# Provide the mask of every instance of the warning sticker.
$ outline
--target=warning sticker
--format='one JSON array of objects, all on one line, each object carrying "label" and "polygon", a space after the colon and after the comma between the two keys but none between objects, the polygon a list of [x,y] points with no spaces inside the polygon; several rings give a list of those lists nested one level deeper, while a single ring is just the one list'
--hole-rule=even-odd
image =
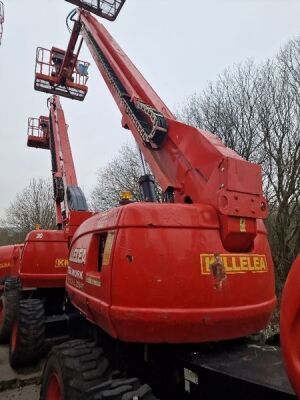
[{"label": "warning sticker", "polygon": [[113,243],[114,241],[115,231],[112,231],[108,232],[107,238],[106,240],[104,249],[102,266],[106,266],[110,264],[110,259]]},{"label": "warning sticker", "polygon": [[0,269],[5,268],[7,268],[11,266],[11,264],[8,260],[8,262],[4,262],[0,263]]}]

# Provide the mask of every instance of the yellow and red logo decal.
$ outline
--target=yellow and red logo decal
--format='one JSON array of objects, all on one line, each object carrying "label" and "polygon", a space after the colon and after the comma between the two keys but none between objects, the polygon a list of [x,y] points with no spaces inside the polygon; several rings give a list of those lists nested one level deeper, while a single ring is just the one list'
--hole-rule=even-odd
[{"label": "yellow and red logo decal", "polygon": [[[219,254],[223,266],[226,274],[249,273],[263,273],[268,271],[268,267],[266,257],[265,255],[253,254]],[[200,254],[201,274],[211,274],[211,267],[215,262],[216,258],[214,254]]]},{"label": "yellow and red logo decal", "polygon": [[4,262],[0,263],[0,269],[5,268],[7,268],[11,266],[11,264],[8,260],[7,262]]},{"label": "yellow and red logo decal", "polygon": [[66,268],[68,265],[68,259],[58,258],[55,261],[55,268]]}]

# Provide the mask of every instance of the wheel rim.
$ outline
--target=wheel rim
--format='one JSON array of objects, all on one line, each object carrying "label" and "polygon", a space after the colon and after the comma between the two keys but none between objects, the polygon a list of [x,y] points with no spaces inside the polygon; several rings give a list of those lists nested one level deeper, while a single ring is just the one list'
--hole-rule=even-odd
[{"label": "wheel rim", "polygon": [[56,372],[52,372],[52,373],[49,379],[48,384],[46,398],[46,400],[62,400],[62,396],[61,387],[59,381],[58,376]]},{"label": "wheel rim", "polygon": [[18,323],[15,321],[13,324],[11,335],[11,348],[12,352],[14,352],[17,346],[17,339],[18,327]]}]

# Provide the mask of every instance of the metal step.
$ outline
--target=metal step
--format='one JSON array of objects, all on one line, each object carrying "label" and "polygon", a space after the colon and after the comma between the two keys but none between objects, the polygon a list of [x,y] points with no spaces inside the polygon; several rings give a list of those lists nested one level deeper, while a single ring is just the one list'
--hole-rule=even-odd
[{"label": "metal step", "polygon": [[196,353],[192,353],[183,360],[183,370],[185,385],[185,391],[189,394],[188,398],[198,399],[205,398],[206,400],[215,398],[220,395],[226,398],[234,399],[253,400],[255,395],[257,399],[263,398],[265,400],[271,399],[274,400],[296,399],[296,395],[290,385],[284,367],[280,348],[274,346],[243,342],[241,343],[224,343],[216,345]]}]

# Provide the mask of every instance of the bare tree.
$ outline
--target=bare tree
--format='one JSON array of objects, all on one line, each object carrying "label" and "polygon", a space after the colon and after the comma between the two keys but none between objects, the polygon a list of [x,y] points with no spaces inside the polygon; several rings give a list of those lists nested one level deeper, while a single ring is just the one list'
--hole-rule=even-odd
[{"label": "bare tree", "polygon": [[[118,155],[103,168],[97,172],[97,183],[92,191],[90,201],[91,205],[91,209],[102,211],[117,206],[119,203],[121,191],[130,191],[133,196],[133,200],[138,201],[142,201],[142,196],[140,191],[139,182],[140,176],[144,174],[139,153],[136,147],[132,145],[126,144],[119,150]],[[157,184],[155,184],[156,193],[159,199],[160,198],[161,192]],[[147,174],[152,174],[147,164],[145,164]]]},{"label": "bare tree", "polygon": [[261,95],[262,88],[260,82],[260,69],[250,60],[245,63],[226,70],[220,75],[215,83],[210,83],[207,89],[200,95],[194,94],[189,98],[183,108],[178,114],[179,118],[192,125],[216,134],[221,138],[225,145],[237,151],[241,156],[250,161],[257,160],[260,154],[260,146],[262,139],[259,133],[259,121],[256,111]]},{"label": "bare tree", "polygon": [[268,184],[268,196],[271,215],[268,223],[274,258],[276,260],[278,276],[278,285],[280,289],[290,266],[300,247],[300,206],[299,202],[300,194],[300,103],[299,99],[300,85],[299,73],[300,57],[300,40],[296,39],[288,43],[279,53],[275,60],[266,64],[263,79],[266,83],[264,92],[260,102],[259,113],[260,122],[264,133],[263,150],[265,154],[264,165],[265,180]]},{"label": "bare tree", "polygon": [[38,223],[43,229],[55,229],[55,214],[52,183],[50,179],[39,179],[32,179],[26,187],[21,192],[16,195],[16,198],[5,211],[5,218],[2,222],[3,226],[12,228],[23,240],[28,232],[34,229]]}]

